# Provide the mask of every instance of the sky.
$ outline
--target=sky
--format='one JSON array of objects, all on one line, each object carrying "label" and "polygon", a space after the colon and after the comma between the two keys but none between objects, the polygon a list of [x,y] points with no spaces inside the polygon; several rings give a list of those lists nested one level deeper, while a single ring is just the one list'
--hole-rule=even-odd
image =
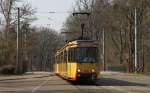
[{"label": "sky", "polygon": [[[69,11],[71,11],[72,10],[76,0],[23,0],[26,1],[29,3],[31,3],[32,7],[37,9],[36,17],[39,19],[31,24],[34,26],[35,25],[41,27],[39,26],[49,27],[55,29],[56,31],[60,31],[62,27],[62,26],[66,19],[69,15],[70,14],[66,12]],[[50,12],[57,12],[55,13],[48,13]]]}]

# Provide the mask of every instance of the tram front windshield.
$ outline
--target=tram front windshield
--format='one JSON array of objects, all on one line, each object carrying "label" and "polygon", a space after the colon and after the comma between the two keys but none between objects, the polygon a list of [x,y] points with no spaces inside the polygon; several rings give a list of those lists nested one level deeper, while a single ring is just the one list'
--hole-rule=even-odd
[{"label": "tram front windshield", "polygon": [[75,48],[76,53],[75,54],[75,59],[77,62],[81,62],[85,63],[86,62],[91,62],[89,63],[93,62],[91,63],[96,62],[97,62],[96,58],[97,60],[97,48],[91,47],[78,47],[80,48]]}]

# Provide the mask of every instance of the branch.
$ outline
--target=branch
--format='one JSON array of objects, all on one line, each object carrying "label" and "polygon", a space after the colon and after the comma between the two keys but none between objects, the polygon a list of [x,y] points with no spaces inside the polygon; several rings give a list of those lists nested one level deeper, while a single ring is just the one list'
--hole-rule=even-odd
[{"label": "branch", "polygon": [[4,8],[3,7],[3,3],[2,5],[3,1],[4,0],[1,0],[0,6],[2,11],[3,16],[4,15],[6,21],[7,17],[5,14]]},{"label": "branch", "polygon": [[113,37],[112,33],[110,31],[110,34],[111,38],[114,43],[114,45],[116,46],[116,50],[117,48],[120,52],[120,48]]}]

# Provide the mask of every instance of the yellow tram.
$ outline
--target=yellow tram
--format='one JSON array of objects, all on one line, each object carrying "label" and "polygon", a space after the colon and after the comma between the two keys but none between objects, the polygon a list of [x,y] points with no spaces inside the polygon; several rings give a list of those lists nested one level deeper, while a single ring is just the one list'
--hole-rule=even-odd
[{"label": "yellow tram", "polygon": [[53,66],[54,66],[54,72],[59,75],[65,78],[66,79],[73,81],[81,81],[85,80],[96,81],[99,76],[99,68],[100,70],[98,59],[98,43],[92,40],[77,40],[69,42],[65,45],[65,46],[57,51],[55,55],[55,62]]}]

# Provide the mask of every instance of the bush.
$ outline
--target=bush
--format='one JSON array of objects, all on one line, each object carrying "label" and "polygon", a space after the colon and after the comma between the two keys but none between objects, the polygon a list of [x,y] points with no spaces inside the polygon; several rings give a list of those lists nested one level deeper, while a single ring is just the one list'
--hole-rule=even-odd
[{"label": "bush", "polygon": [[0,69],[0,74],[7,74],[8,75],[15,74],[15,66],[11,65],[5,65],[7,66],[2,66]]}]

